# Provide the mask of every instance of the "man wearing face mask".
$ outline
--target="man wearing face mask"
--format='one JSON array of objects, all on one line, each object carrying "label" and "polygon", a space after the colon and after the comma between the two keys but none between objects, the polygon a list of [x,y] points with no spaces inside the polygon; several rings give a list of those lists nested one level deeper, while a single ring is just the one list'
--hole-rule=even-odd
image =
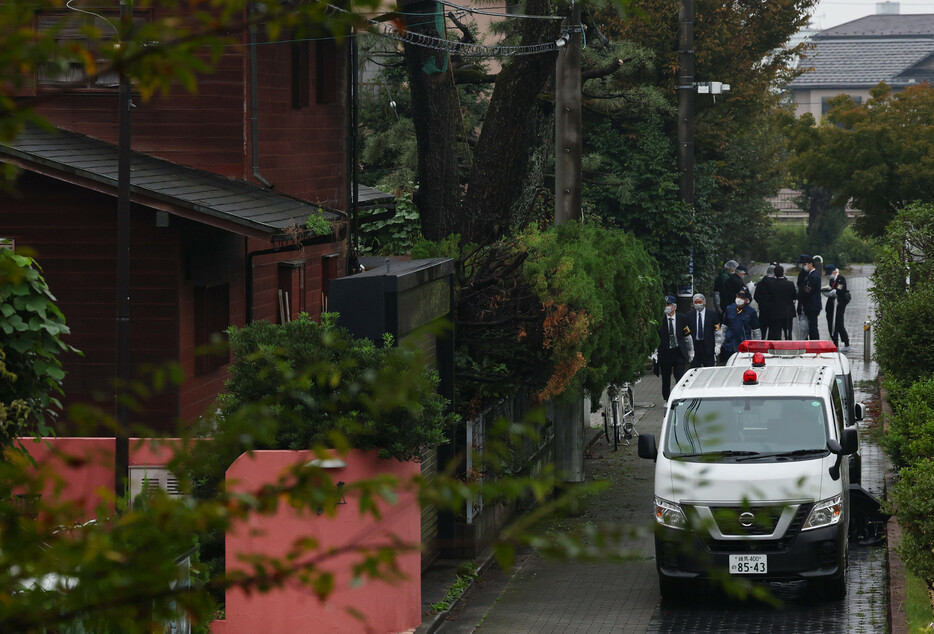
[{"label": "man wearing face mask", "polygon": [[673,373],[676,384],[694,358],[694,349],[691,330],[687,316],[676,312],[677,301],[674,296],[666,296],[666,309],[658,331],[659,339],[659,345],[656,354],[656,369],[662,380],[662,395],[664,399],[668,399],[671,387],[671,377]]},{"label": "man wearing face mask", "polygon": [[807,257],[804,261],[802,268],[807,271],[805,282],[799,304],[807,318],[808,326],[808,340],[819,340],[818,320],[818,316],[822,309],[821,302],[821,285],[819,273],[816,271],[813,258]]},{"label": "man wearing face mask", "polygon": [[740,343],[750,339],[756,340],[761,339],[761,332],[760,323],[757,312],[749,304],[751,298],[748,290],[742,289],[737,294],[734,302],[725,309],[722,327],[724,331],[724,340],[720,356],[721,361],[725,363],[730,356],[737,351]]},{"label": "man wearing face mask", "polygon": [[688,321],[691,328],[694,348],[694,359],[692,367],[709,367],[715,365],[715,356],[720,350],[722,343],[722,335],[720,327],[720,318],[716,311],[706,306],[706,297],[702,294],[694,294],[693,299],[693,306],[694,310],[689,312]]}]

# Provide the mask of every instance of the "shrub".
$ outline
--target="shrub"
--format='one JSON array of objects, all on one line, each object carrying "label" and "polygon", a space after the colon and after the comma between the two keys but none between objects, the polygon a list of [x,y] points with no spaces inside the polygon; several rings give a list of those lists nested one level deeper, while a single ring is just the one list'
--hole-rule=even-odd
[{"label": "shrub", "polygon": [[663,300],[658,266],[639,240],[629,233],[592,224],[570,223],[542,230],[533,225],[521,237],[528,254],[523,274],[546,308],[544,342],[549,350],[554,369],[541,395],[546,399],[555,396],[574,386],[586,388],[592,395],[599,395],[609,383],[621,384],[641,376],[646,359],[657,344],[657,317],[661,315]]},{"label": "shrub", "polygon": [[934,456],[934,374],[926,379],[914,383],[905,389],[900,389],[895,392],[895,399],[889,399],[895,409],[888,422],[884,444],[895,468],[900,469],[908,466],[914,461],[923,457]]},{"label": "shrub", "polygon": [[336,314],[324,314],[319,325],[303,313],[298,319],[283,325],[255,322],[243,328],[230,327],[229,332],[231,347],[236,359],[231,367],[225,393],[220,396],[221,414],[219,424],[224,424],[225,417],[245,408],[261,407],[272,411],[277,424],[256,441],[273,449],[305,449],[332,442],[336,431],[345,438],[356,449],[378,449],[382,458],[417,459],[422,448],[444,442],[444,429],[450,421],[445,414],[446,402],[437,392],[438,377],[414,350],[395,346],[389,337],[381,348],[368,339],[357,339],[336,325]]},{"label": "shrub", "polygon": [[898,548],[899,554],[908,570],[925,582],[929,590],[934,590],[934,458],[923,457],[901,471],[900,477],[893,490],[892,497],[895,506],[897,519],[902,529],[902,540]]}]

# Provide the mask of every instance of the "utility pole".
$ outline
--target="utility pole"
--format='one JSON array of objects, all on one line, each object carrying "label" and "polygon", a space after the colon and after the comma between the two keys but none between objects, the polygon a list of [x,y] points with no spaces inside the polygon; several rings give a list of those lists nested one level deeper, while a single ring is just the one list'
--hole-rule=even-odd
[{"label": "utility pole", "polygon": [[[691,235],[693,235],[695,191],[694,166],[694,137],[695,133],[694,114],[694,0],[681,0],[679,15],[679,72],[677,84],[678,96],[678,153],[679,187],[682,201],[691,209]],[[678,288],[679,310],[686,311],[690,306],[693,292],[694,256],[693,236],[692,238],[688,269],[688,276]]]},{"label": "utility pole", "polygon": [[[117,218],[117,277],[116,300],[117,304],[116,327],[116,391],[115,396],[116,416],[114,490],[117,500],[125,494],[129,465],[129,411],[124,401],[130,377],[130,306],[129,287],[130,253],[130,133],[131,84],[121,61],[118,106],[119,114]],[[126,0],[120,0],[121,39],[130,32],[131,16]]]},{"label": "utility pole", "polygon": [[[581,63],[582,30],[580,6],[575,3],[568,21],[566,33],[558,41],[559,50],[555,70],[555,224],[581,219],[582,197],[581,171],[582,167]],[[555,402],[555,464],[561,480],[567,482],[584,482],[584,399],[579,395],[565,395],[565,399],[573,396],[572,402]]]}]

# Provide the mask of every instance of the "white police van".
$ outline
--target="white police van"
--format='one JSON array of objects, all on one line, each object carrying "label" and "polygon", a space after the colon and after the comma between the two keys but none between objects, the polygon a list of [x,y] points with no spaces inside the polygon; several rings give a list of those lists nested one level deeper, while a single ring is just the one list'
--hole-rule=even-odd
[{"label": "white police van", "polygon": [[[865,405],[855,402],[855,392],[849,360],[846,355],[838,351],[836,344],[828,340],[785,340],[781,341],[761,340],[747,340],[740,344],[737,351],[726,362],[726,366],[749,368],[756,353],[762,353],[767,364],[772,365],[804,365],[819,366],[828,365],[833,368],[843,402],[847,418],[847,425],[855,425],[864,418]],[[861,463],[858,451],[850,456],[850,483],[861,484]]]},{"label": "white police van", "polygon": [[654,435],[639,435],[639,456],[656,460],[654,495],[656,563],[662,597],[677,597],[685,583],[699,579],[727,576],[757,580],[807,580],[826,598],[842,598],[846,592],[849,504],[849,466],[844,457],[857,451],[857,429],[848,425],[841,392],[832,366],[766,365],[763,353],[756,353],[752,368],[711,367],[688,370],[671,393],[657,444]]}]

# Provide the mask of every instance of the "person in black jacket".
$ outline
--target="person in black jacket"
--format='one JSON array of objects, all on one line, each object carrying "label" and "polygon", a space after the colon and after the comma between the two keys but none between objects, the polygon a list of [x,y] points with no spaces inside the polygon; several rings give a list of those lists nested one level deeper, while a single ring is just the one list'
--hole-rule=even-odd
[{"label": "person in black jacket", "polygon": [[844,320],[846,308],[851,299],[845,276],[841,275],[838,268],[834,267],[830,275],[829,282],[830,290],[826,310],[832,310],[831,300],[835,302],[836,309],[831,332],[831,338],[836,346],[842,339],[843,345],[841,352],[850,352],[850,343]]},{"label": "person in black jacket", "polygon": [[806,316],[808,323],[808,339],[813,340],[819,340],[818,316],[822,309],[821,296],[821,287],[820,276],[815,267],[813,258],[807,257],[803,264],[803,268],[807,270],[807,274],[802,294],[799,298],[799,306]]},{"label": "person in black jacket", "polygon": [[706,299],[704,295],[698,293],[693,296],[693,311],[689,311],[688,320],[692,336],[694,348],[694,359],[692,367],[709,367],[715,365],[715,356],[718,351],[717,339],[720,335],[720,316],[716,311],[706,306]]},{"label": "person in black jacket", "polygon": [[775,270],[775,276],[770,286],[770,302],[768,310],[769,318],[767,329],[766,338],[772,340],[792,340],[792,323],[796,313],[795,308],[795,302],[797,298],[797,290],[794,283],[784,276],[784,269],[783,265],[776,265]]},{"label": "person in black jacket", "polygon": [[657,368],[662,380],[662,396],[666,401],[670,395],[671,383],[671,375],[674,374],[676,384],[694,358],[693,340],[691,336],[691,330],[686,315],[676,312],[677,302],[675,296],[666,296],[666,304],[665,315],[661,320],[658,332],[659,336],[659,344],[657,352]]},{"label": "person in black jacket", "polygon": [[772,290],[775,279],[774,269],[778,262],[773,262],[767,268],[766,276],[761,279],[755,286],[755,290],[753,298],[756,301],[760,322],[763,328],[763,335],[767,337],[766,330],[771,318],[769,314],[772,303]]}]

